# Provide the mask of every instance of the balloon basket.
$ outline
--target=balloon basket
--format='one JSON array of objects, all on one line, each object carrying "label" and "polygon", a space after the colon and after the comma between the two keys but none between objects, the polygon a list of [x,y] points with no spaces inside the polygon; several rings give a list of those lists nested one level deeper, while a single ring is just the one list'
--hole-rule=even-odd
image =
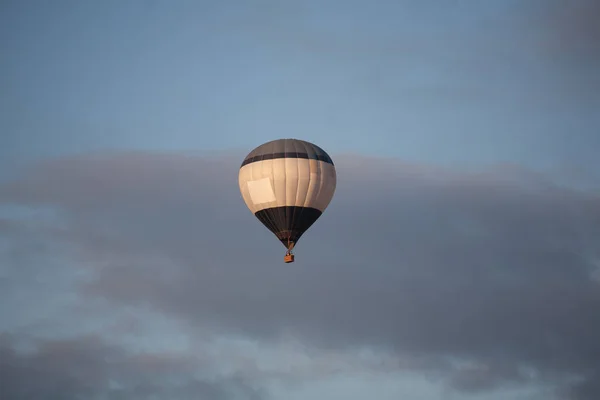
[{"label": "balloon basket", "polygon": [[293,254],[286,254],[284,257],[284,262],[286,263],[290,263],[294,262],[295,259]]}]

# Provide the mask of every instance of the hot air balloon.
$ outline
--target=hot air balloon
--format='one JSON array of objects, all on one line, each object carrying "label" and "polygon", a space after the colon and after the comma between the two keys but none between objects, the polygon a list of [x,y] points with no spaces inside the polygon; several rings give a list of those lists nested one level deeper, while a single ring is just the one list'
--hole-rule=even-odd
[{"label": "hot air balloon", "polygon": [[281,242],[287,250],[283,260],[287,263],[294,262],[293,249],[301,237],[315,222],[322,214],[332,200],[336,186],[336,171],[332,160],[326,152],[315,144],[296,139],[279,139],[262,144],[250,152],[242,162],[239,172],[239,185],[242,196],[248,208]]}]

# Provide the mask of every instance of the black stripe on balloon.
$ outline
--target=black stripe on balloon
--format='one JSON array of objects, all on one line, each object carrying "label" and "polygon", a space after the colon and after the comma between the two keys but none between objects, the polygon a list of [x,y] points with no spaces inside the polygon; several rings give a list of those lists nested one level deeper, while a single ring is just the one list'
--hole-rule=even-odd
[{"label": "black stripe on balloon", "polygon": [[325,162],[334,165],[333,161],[329,156],[325,155],[317,154],[313,154],[294,152],[282,152],[278,153],[274,153],[259,155],[245,159],[241,165],[240,168],[248,164],[259,161],[276,159],[287,158],[291,158],[312,159]]},{"label": "black stripe on balloon", "polygon": [[254,214],[282,243],[287,249],[290,244],[296,244],[300,238],[322,214],[320,210],[309,207],[286,206],[282,207],[274,207],[261,210]]}]

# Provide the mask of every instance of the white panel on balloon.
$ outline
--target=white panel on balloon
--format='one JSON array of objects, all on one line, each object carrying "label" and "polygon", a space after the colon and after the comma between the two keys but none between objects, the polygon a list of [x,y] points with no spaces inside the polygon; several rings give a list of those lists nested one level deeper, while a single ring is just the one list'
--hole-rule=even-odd
[{"label": "white panel on balloon", "polygon": [[247,182],[248,189],[253,203],[256,205],[272,202],[276,200],[276,198],[272,187],[270,178],[264,178],[259,180],[251,181]]}]

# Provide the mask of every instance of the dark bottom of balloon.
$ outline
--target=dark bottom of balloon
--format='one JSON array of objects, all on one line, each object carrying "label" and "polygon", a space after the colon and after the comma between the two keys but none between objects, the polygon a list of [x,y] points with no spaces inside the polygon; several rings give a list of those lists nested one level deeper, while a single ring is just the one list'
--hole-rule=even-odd
[{"label": "dark bottom of balloon", "polygon": [[317,209],[308,207],[284,206],[265,209],[256,212],[255,215],[268,229],[276,235],[276,236],[289,251],[293,248],[300,238],[321,215],[321,211]]}]

